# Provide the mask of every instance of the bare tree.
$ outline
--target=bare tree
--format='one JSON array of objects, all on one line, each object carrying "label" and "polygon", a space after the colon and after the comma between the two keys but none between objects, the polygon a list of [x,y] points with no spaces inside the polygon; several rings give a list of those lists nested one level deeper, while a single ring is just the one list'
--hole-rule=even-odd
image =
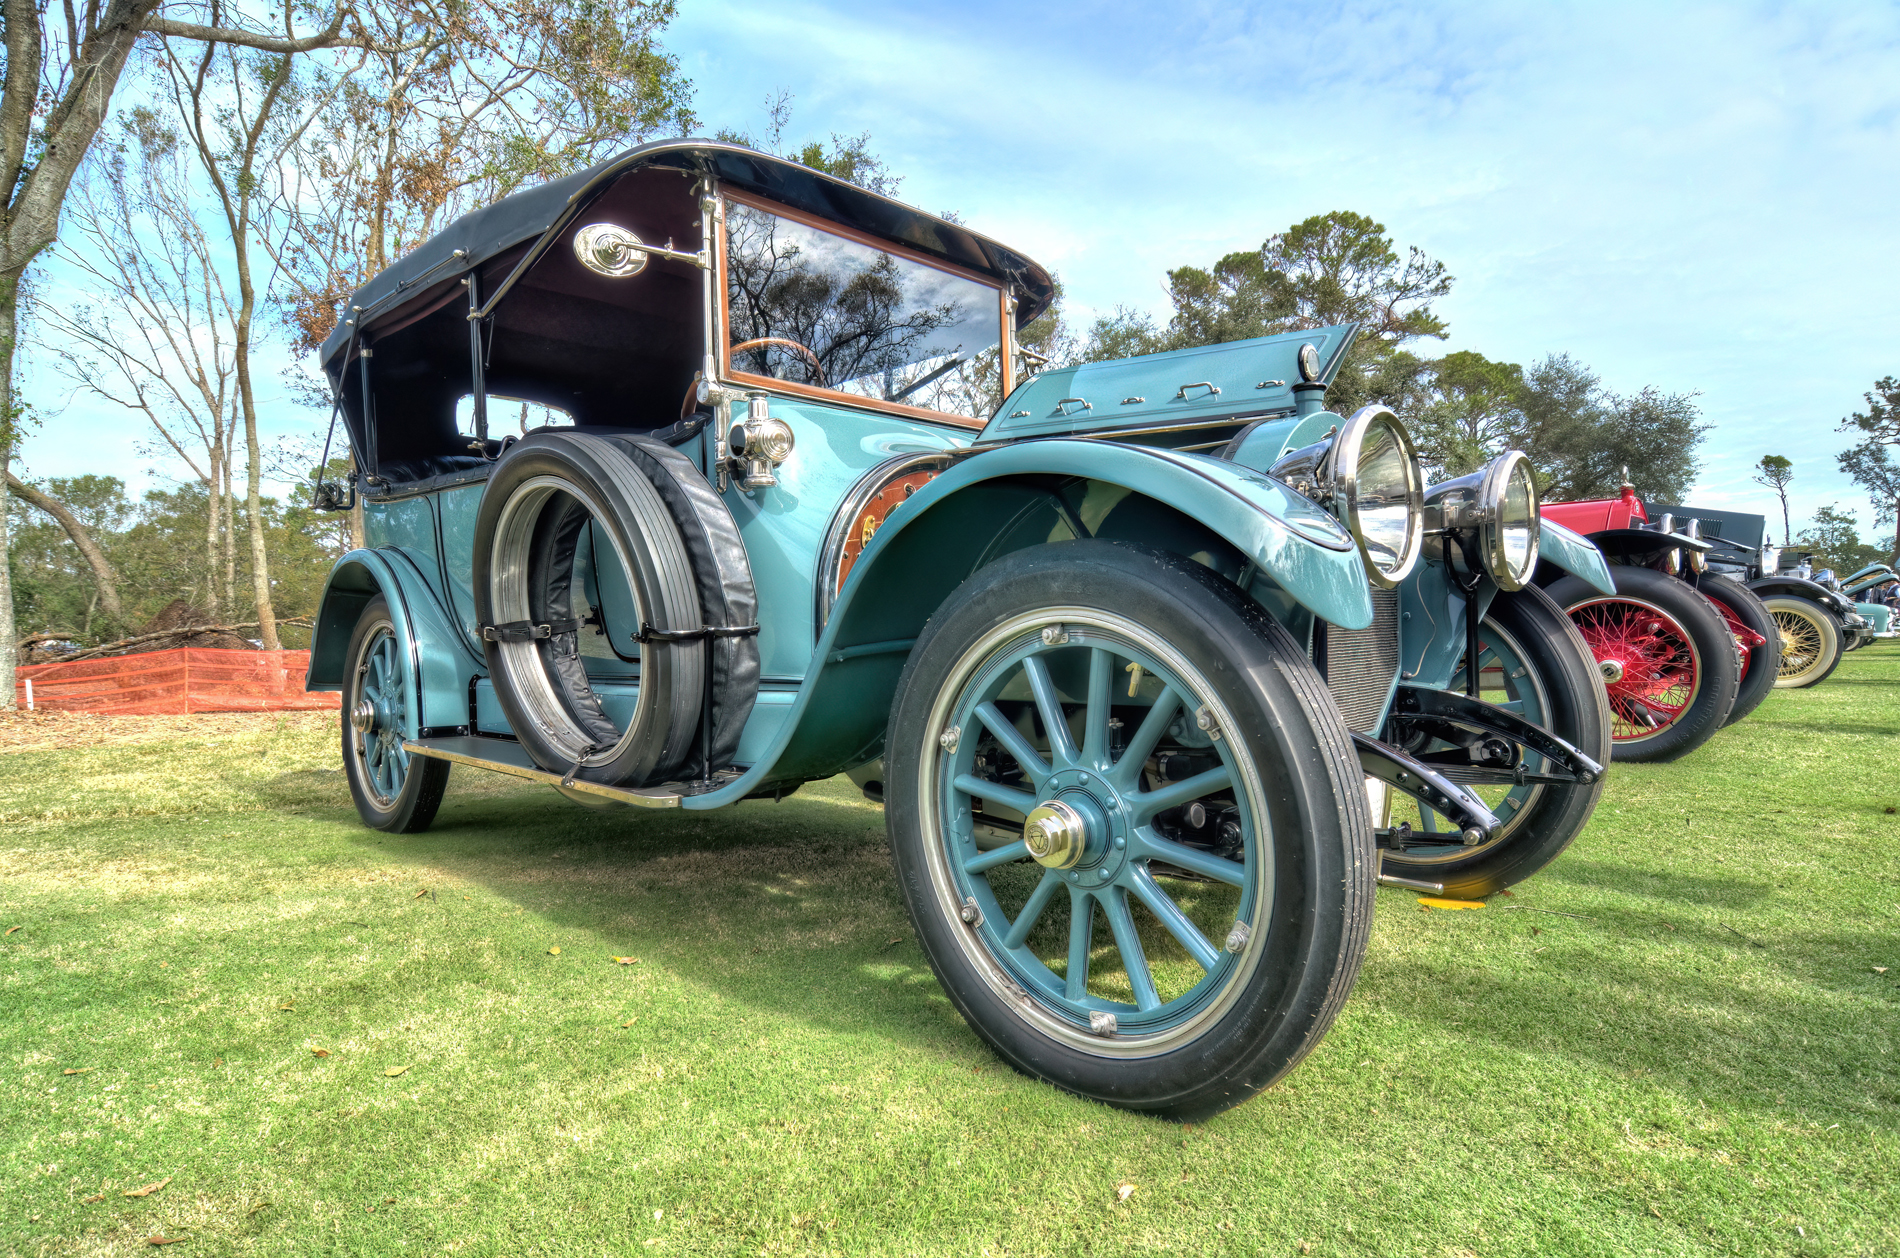
[{"label": "bare tree", "polygon": [[[15,398],[14,371],[22,280],[36,259],[55,242],[67,193],[97,134],[135,45],[148,34],[206,43],[231,43],[281,54],[344,46],[368,47],[375,42],[357,18],[353,0],[341,0],[316,31],[303,34],[288,26],[282,35],[226,26],[214,1],[208,24],[176,20],[164,12],[165,0],[91,0],[81,9],[66,0],[59,11],[31,0],[0,0],[0,41],[7,57],[0,94],[0,185],[6,196],[0,215],[0,472],[10,464],[20,410]],[[6,582],[6,534],[0,524],[0,708],[13,708],[16,650],[10,586]]]},{"label": "bare tree", "polygon": [[180,459],[206,488],[207,609],[213,621],[236,611],[234,514],[231,491],[232,444],[239,415],[235,390],[237,308],[225,282],[216,243],[193,202],[196,189],[176,132],[151,110],[132,110],[118,145],[97,151],[70,198],[68,231],[57,253],[101,304],[46,309],[40,342],[69,378],[92,394],[145,415],[168,453]]},{"label": "bare tree", "polygon": [[330,333],[349,294],[459,213],[533,182],[564,175],[628,144],[662,133],[684,134],[691,126],[690,86],[656,40],[676,10],[671,0],[602,6],[587,0],[486,0],[482,3],[380,8],[366,16],[378,46],[356,62],[319,68],[317,91],[339,83],[329,107],[281,171],[282,231],[264,241],[288,281],[279,302],[299,348],[314,349]]},{"label": "bare tree", "polygon": [[[297,53],[225,44],[164,39],[163,64],[188,146],[221,215],[224,231],[219,244],[229,248],[233,266],[222,310],[228,322],[234,402],[243,424],[246,454],[246,500],[253,599],[264,649],[279,649],[261,504],[262,453],[251,355],[260,303],[267,293],[253,258],[253,239],[269,235],[272,200],[265,192],[265,177],[297,148],[307,128],[333,100],[342,83],[308,94],[296,80]],[[279,15],[286,33],[295,28],[293,0],[283,0]],[[376,21],[381,10],[370,8],[363,11]]]}]

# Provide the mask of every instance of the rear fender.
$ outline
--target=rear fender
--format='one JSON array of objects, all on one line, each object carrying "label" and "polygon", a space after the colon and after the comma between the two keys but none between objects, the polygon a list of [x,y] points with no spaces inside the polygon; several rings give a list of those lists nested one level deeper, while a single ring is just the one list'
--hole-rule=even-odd
[{"label": "rear fender", "polygon": [[366,604],[381,593],[390,607],[401,658],[405,661],[408,700],[403,733],[408,738],[457,731],[468,725],[468,683],[470,676],[483,670],[462,646],[454,623],[416,566],[399,549],[353,550],[338,561],[323,592],[314,626],[306,690],[342,691],[350,638]]},{"label": "rear fender", "polygon": [[686,798],[685,808],[711,807],[773,783],[827,776],[881,755],[890,700],[911,648],[937,609],[978,567],[1025,546],[1086,536],[1132,540],[1183,554],[1237,581],[1298,636],[1314,616],[1351,629],[1370,625],[1373,613],[1363,566],[1348,534],[1324,511],[1258,472],[1220,460],[1161,449],[1061,438],[1021,442],[968,457],[932,480],[893,512],[855,563],[822,631],[795,708],[772,745],[743,779],[719,793]]}]

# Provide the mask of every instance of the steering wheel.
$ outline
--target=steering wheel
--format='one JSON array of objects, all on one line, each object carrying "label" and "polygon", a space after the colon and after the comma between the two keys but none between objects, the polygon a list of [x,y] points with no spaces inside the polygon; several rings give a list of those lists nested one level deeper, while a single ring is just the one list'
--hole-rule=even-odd
[{"label": "steering wheel", "polygon": [[829,387],[825,373],[818,357],[810,348],[797,341],[781,337],[761,337],[731,345],[728,350],[729,356],[748,350],[760,348],[770,345],[777,345],[787,347],[801,354],[810,362],[820,387]]}]

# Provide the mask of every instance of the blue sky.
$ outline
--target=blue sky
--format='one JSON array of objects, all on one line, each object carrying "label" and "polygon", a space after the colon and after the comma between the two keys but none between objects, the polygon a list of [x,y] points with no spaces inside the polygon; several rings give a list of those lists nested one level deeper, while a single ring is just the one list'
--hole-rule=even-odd
[{"label": "blue sky", "polygon": [[[1314,213],[1353,208],[1445,263],[1458,282],[1440,308],[1453,333],[1446,345],[1523,363],[1562,350],[1595,368],[1613,390],[1699,391],[1710,432],[1696,504],[1768,512],[1770,495],[1749,482],[1748,467],[1767,452],[1796,460],[1795,521],[1830,501],[1854,507],[1871,533],[1870,509],[1831,458],[1850,441],[1835,429],[1880,375],[1900,374],[1900,274],[1894,239],[1900,186],[1900,10],[1891,5],[1455,5],[965,4],[950,6],[686,0],[666,42],[695,82],[706,126],[760,127],[765,97],[782,88],[795,95],[791,138],[870,132],[873,148],[904,176],[903,198],[934,210],[955,209],[972,225],[1028,252],[1063,275],[1077,322],[1122,303],[1162,311],[1165,269],[1206,262]],[[138,475],[134,425],[83,407],[99,442],[30,438],[24,454],[37,476],[96,470]],[[277,427],[309,428],[311,414],[279,406]]]}]

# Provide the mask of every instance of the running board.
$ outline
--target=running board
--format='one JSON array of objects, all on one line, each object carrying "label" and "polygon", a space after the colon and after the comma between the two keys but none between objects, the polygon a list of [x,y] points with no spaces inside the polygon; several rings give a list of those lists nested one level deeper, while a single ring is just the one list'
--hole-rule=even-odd
[{"label": "running board", "polygon": [[649,808],[678,808],[683,797],[677,792],[661,788],[632,789],[599,784],[577,778],[569,783],[562,775],[538,768],[518,742],[472,736],[456,736],[403,741],[402,747],[411,754],[486,769],[631,805]]}]

